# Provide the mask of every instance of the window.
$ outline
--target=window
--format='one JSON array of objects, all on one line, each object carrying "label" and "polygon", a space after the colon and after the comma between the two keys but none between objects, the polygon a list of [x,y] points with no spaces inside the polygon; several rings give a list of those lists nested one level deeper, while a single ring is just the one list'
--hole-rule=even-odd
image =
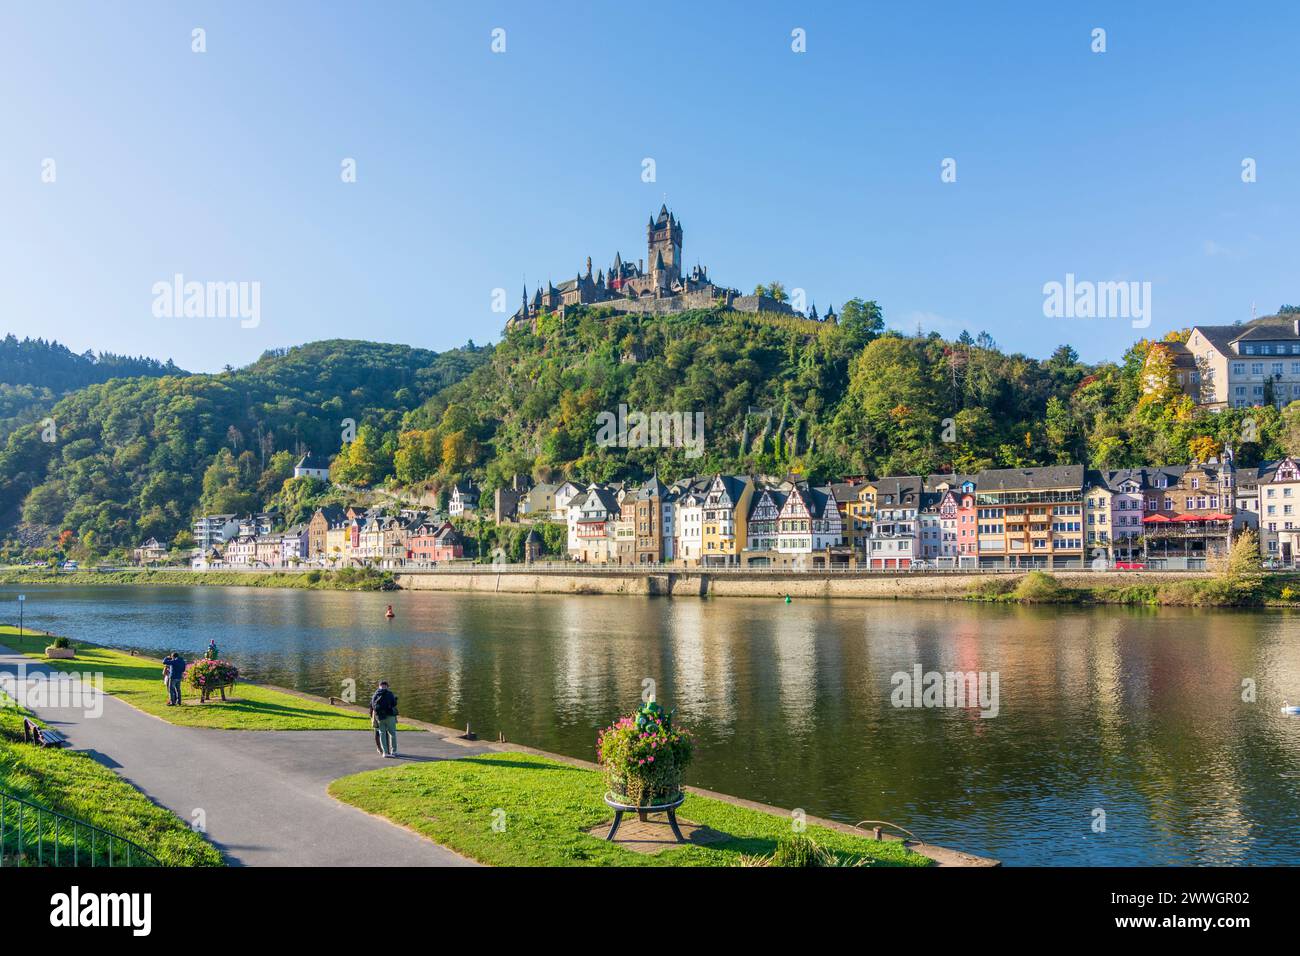
[{"label": "window", "polygon": [[1259,375],[1263,374],[1263,363],[1257,362],[1251,364],[1251,375]]},{"label": "window", "polygon": [[1232,375],[1236,376],[1245,375],[1245,362],[1234,362],[1232,365]]}]

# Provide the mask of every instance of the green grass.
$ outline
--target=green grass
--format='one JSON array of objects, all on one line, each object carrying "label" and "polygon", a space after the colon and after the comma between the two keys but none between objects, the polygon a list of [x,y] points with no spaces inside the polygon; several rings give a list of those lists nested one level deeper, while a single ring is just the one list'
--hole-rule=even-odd
[{"label": "green grass", "polygon": [[[740,866],[743,856],[772,853],[779,838],[792,834],[791,819],[690,794],[679,811],[681,819],[708,826],[729,836],[725,841],[705,846],[681,846],[653,856],[631,851],[580,831],[611,819],[612,813],[601,800],[605,789],[600,773],[528,754],[498,753],[359,773],[333,781],[328,790],[337,799],[412,829],[468,857],[494,866]],[[871,860],[873,864],[925,866],[931,861],[896,842],[878,842],[811,825],[806,831],[818,844],[844,858]],[[505,831],[493,831],[494,809],[504,810]]]},{"label": "green grass", "polygon": [[138,569],[107,572],[84,570],[70,572],[30,569],[11,569],[0,571],[0,584],[115,585],[132,585],[237,586],[329,590],[391,590],[397,588],[392,573],[369,568],[346,568],[337,570],[245,572],[220,570],[199,572],[163,569],[157,570]]},{"label": "green grass", "polygon": [[993,576],[974,582],[966,593],[967,600],[992,603],[1219,607],[1300,607],[1300,577],[1293,574],[1268,573],[1257,587],[1246,588],[1236,587],[1222,576],[1188,577],[1182,580],[1118,584],[1102,582],[1080,586],[1066,586],[1050,574],[1036,570],[1021,576]]},{"label": "green grass", "polygon": [[[151,802],[144,794],[86,755],[63,750],[41,748],[21,742],[24,712],[7,699],[0,701],[0,789],[49,809],[102,828],[136,843],[168,866],[223,866],[221,854],[182,819]],[[60,827],[60,862],[71,859],[71,844],[68,832]],[[16,809],[11,805],[6,814],[6,827],[15,825]],[[47,831],[46,850],[52,860],[51,831]],[[12,834],[6,839],[12,853],[14,845]],[[85,854],[86,844],[81,842],[81,853]]]},{"label": "green grass", "polygon": [[[239,682],[224,703],[220,699],[199,705],[199,692],[186,682],[183,686],[183,707],[168,707],[160,661],[145,657],[74,641],[78,656],[73,660],[50,661],[50,665],[58,670],[71,673],[102,673],[106,692],[143,711],[178,725],[241,730],[370,730],[369,716],[246,682]],[[14,627],[0,624],[0,643],[33,658],[44,659],[44,649],[54,639],[48,635],[33,636],[29,629],[21,642]]]}]

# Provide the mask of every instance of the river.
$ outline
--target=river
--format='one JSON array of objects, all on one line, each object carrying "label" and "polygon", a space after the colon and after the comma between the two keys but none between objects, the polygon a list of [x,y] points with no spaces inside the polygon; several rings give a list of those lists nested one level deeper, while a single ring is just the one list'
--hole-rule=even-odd
[{"label": "river", "polygon": [[[1282,699],[1300,702],[1300,619],[1291,613],[1180,609],[1091,609],[849,600],[701,599],[424,592],[364,593],[235,587],[0,587],[3,620],[17,622],[17,593],[26,593],[26,623],[74,638],[153,652],[199,650],[213,637],[247,677],[323,695],[338,694],[354,679],[362,700],[381,677],[392,681],[407,715],[531,746],[593,760],[597,729],[638,704],[646,680],[700,741],[688,783],[851,823],[871,819],[898,823],[925,840],[1020,865],[1300,864],[1300,719],[1281,715]],[[991,706],[896,707],[900,684],[920,670],[984,674]],[[395,621],[382,617],[387,603],[395,605]]]}]

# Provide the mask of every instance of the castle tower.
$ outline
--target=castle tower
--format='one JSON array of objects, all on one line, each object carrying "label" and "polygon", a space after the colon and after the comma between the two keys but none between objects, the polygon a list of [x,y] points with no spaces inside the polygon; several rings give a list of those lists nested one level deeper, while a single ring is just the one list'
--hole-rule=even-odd
[{"label": "castle tower", "polygon": [[680,224],[668,211],[665,204],[661,208],[657,219],[651,219],[647,226],[648,242],[648,261],[655,264],[662,255],[663,266],[667,278],[674,280],[680,279],[682,274],[682,229]]}]

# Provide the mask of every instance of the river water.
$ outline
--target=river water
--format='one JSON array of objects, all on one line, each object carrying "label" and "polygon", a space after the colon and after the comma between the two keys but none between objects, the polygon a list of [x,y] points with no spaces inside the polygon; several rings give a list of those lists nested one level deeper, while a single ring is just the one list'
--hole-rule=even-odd
[{"label": "river water", "polygon": [[[1287,612],[1002,607],[961,603],[718,598],[705,600],[614,596],[494,595],[425,592],[363,593],[210,587],[28,587],[0,587],[3,620],[17,622],[17,592],[25,593],[28,625],[117,647],[197,652],[213,637],[247,677],[323,695],[339,694],[352,679],[362,700],[381,677],[393,683],[405,715],[549,750],[593,760],[597,730],[639,703],[646,680],[700,741],[688,783],[847,822],[886,819],[932,842],[1020,865],[1300,864],[1300,719],[1281,715],[1283,699],[1300,702],[1300,618]],[[985,706],[895,706],[917,669],[984,675]]]}]

